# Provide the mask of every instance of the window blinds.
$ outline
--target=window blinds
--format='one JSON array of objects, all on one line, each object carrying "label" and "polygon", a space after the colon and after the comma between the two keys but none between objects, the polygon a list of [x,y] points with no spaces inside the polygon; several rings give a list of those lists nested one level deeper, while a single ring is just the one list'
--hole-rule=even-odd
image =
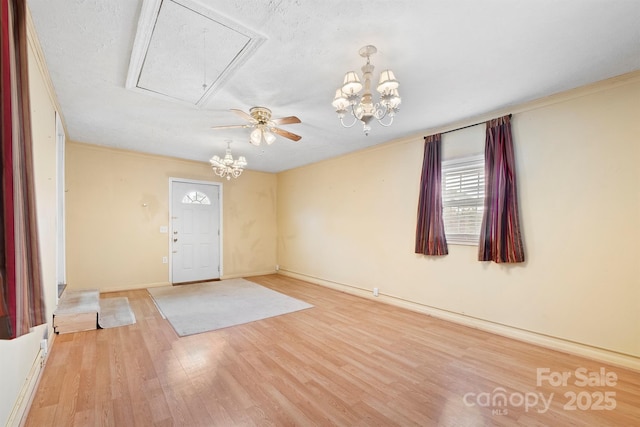
[{"label": "window blinds", "polygon": [[484,205],[484,160],[482,155],[460,159],[442,161],[442,191],[443,213],[447,242],[460,244],[477,245],[482,221]]}]

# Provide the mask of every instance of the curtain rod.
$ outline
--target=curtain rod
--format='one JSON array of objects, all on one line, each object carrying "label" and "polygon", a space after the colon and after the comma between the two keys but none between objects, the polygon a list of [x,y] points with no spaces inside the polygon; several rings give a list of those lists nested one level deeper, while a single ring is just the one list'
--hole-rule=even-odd
[{"label": "curtain rod", "polygon": [[[468,125],[454,129],[442,132],[440,132],[440,134],[444,134],[453,132],[468,128],[483,124],[484,124],[489,120],[481,122],[480,122],[473,124]],[[512,114],[508,114],[509,118],[513,117],[512,116]]]}]

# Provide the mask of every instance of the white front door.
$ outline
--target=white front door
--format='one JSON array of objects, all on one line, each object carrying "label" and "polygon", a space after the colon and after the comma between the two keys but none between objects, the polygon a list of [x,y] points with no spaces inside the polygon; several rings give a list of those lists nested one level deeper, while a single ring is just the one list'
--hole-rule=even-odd
[{"label": "white front door", "polygon": [[171,228],[170,232],[171,260],[171,283],[179,283],[220,279],[220,184],[185,180],[171,179]]}]

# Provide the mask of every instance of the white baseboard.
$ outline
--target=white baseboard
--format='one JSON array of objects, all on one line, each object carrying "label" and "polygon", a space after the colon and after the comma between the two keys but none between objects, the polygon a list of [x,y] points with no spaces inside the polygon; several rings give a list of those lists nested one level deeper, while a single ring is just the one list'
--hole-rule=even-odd
[{"label": "white baseboard", "polygon": [[277,272],[274,268],[274,270],[255,272],[244,273],[240,274],[235,274],[225,275],[220,279],[222,280],[238,278],[246,278],[256,276],[268,275],[277,273]]},{"label": "white baseboard", "polygon": [[99,289],[100,293],[118,292],[123,291],[134,290],[145,289],[153,287],[169,286],[172,283],[168,282],[157,282],[153,283],[136,284],[125,286],[119,286],[111,288]]},{"label": "white baseboard", "polygon": [[[105,293],[126,291],[144,289],[155,287],[168,286],[172,285],[168,281],[166,282],[145,283],[139,284],[135,284],[122,286],[118,286],[106,288],[102,288],[98,289],[100,293]],[[274,270],[251,272],[247,272],[239,274],[222,275],[221,280],[227,279],[240,278],[244,278],[248,277],[274,274],[278,271]],[[71,288],[67,287],[67,289],[74,290],[83,290],[78,288]]]},{"label": "white baseboard", "polygon": [[[155,287],[168,286],[172,284],[169,282],[156,282],[154,283],[150,283],[136,284],[99,289],[100,293],[105,293],[144,289]],[[221,280],[237,278],[245,278],[255,276],[267,275],[276,273],[276,269],[272,270],[253,272],[248,272],[237,274],[224,275],[220,278]],[[73,288],[73,290],[81,290],[79,289]]]},{"label": "white baseboard", "polygon": [[55,337],[55,333],[47,342],[49,344],[46,350],[42,348],[39,350],[22,388],[19,393],[14,406],[5,427],[19,427],[25,424],[29,409],[33,400],[50,350],[53,344]]},{"label": "white baseboard", "polygon": [[80,288],[67,286],[65,289],[72,291],[79,291],[91,289],[93,290],[97,289],[101,294],[104,293],[117,292],[144,289],[155,287],[168,286],[172,284],[169,282],[156,282],[152,283],[147,283],[118,286],[106,288],[89,287],[85,288]]},{"label": "white baseboard", "polygon": [[356,287],[345,284],[330,281],[280,268],[277,274],[280,274],[337,290],[350,294],[433,316],[441,319],[493,333],[555,350],[580,356],[640,372],[640,358],[625,354],[541,334],[534,332],[460,314],[382,294],[377,297],[373,296],[371,290]]},{"label": "white baseboard", "polygon": [[26,420],[26,416],[35,392],[43,367],[43,355],[44,351],[41,349],[38,353],[32,367],[18,396],[15,404],[7,422],[6,426],[21,426]]}]

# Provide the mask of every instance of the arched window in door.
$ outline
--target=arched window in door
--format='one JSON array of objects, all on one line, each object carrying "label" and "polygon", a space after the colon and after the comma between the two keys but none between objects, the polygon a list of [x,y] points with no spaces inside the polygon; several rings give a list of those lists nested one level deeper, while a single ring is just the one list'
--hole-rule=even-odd
[{"label": "arched window in door", "polygon": [[189,192],[184,195],[181,202],[184,204],[193,204],[210,205],[211,201],[207,195],[201,192],[193,190]]}]

